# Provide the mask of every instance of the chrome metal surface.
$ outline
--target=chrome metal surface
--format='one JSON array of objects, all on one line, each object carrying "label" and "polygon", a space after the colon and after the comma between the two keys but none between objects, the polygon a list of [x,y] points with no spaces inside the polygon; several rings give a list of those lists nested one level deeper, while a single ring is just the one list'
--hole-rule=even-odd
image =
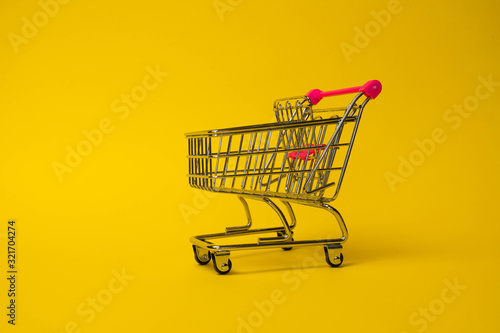
[{"label": "chrome metal surface", "polygon": [[[348,238],[347,228],[340,213],[327,203],[336,199],[343,181],[363,110],[370,99],[362,93],[358,93],[347,106],[327,109],[314,109],[309,99],[304,96],[275,100],[274,109],[277,122],[273,123],[194,132],[185,135],[188,141],[189,183],[192,187],[209,191],[236,194],[244,208],[247,220],[247,225],[227,227],[225,232],[194,236],[190,239],[194,246],[197,261],[204,265],[212,258],[217,273],[224,274],[230,270],[231,264],[229,259],[230,251],[266,248],[288,248],[317,245],[324,246],[327,263],[335,267],[343,262],[342,245]],[[293,240],[292,235],[297,222],[291,204],[299,204],[324,210],[332,214],[340,230],[341,237],[312,240]],[[264,202],[277,214],[281,222],[279,227],[252,229],[252,219],[247,199]],[[260,234],[269,234],[250,243],[219,244],[211,242],[217,239]],[[287,215],[279,208],[273,199],[279,199],[285,208]]]},{"label": "chrome metal surface", "polygon": [[237,197],[239,198],[241,203],[243,204],[248,223],[246,225],[242,226],[230,227],[226,227],[226,232],[246,231],[247,230],[251,227],[252,223],[251,213],[250,212],[249,207],[246,201],[243,197],[239,196]]}]

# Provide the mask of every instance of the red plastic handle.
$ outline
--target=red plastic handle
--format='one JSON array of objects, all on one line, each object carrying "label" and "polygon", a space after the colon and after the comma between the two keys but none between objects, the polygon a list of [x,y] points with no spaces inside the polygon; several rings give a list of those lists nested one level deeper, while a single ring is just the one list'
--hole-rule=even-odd
[{"label": "red plastic handle", "polygon": [[371,80],[366,83],[362,86],[341,89],[337,90],[329,91],[324,92],[318,89],[311,90],[305,95],[310,99],[312,104],[315,105],[324,97],[348,94],[353,93],[363,92],[368,98],[375,99],[379,95],[382,89],[381,83],[377,80]]}]

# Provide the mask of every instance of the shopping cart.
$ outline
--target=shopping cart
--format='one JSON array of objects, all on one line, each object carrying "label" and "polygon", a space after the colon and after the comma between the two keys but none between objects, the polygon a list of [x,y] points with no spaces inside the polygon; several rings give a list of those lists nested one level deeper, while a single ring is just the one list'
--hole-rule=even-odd
[{"label": "shopping cart", "polygon": [[[246,225],[225,228],[225,232],[191,237],[195,259],[201,265],[208,264],[212,260],[214,268],[220,274],[227,274],[232,268],[230,251],[269,248],[282,248],[289,251],[292,247],[317,245],[323,246],[327,263],[335,268],[343,263],[342,244],[347,240],[348,232],[341,214],[327,203],[337,198],[343,180],[362,113],[369,100],[376,98],[381,91],[381,83],[375,79],[362,86],[325,92],[316,89],[303,96],[276,100],[273,104],[277,122],[257,125],[188,133],[189,184],[194,188],[210,191],[236,194],[243,205],[247,219]],[[326,210],[334,216],[340,228],[341,238],[309,240],[294,240],[294,229],[296,221],[291,202]],[[269,205],[279,216],[283,226],[268,228],[252,229],[252,220],[247,199],[259,200]],[[323,97],[356,94],[347,106],[324,109],[313,108]],[[271,233],[272,237],[259,237],[254,243],[216,244],[212,240],[230,237],[254,235]],[[279,199],[288,212],[290,223],[282,211],[271,199]]]}]

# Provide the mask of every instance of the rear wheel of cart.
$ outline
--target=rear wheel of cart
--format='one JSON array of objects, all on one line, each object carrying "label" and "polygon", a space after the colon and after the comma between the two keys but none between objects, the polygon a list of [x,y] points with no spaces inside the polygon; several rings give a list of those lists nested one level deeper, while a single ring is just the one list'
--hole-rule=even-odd
[{"label": "rear wheel of cart", "polygon": [[232,263],[230,259],[229,258],[229,253],[223,254],[217,254],[211,253],[212,260],[214,268],[214,270],[218,273],[222,275],[229,273],[232,268]]},{"label": "rear wheel of cart", "polygon": [[211,257],[209,251],[199,247],[193,245],[194,256],[196,261],[197,262],[201,265],[205,265],[209,263],[211,259]]},{"label": "rear wheel of cart", "polygon": [[343,255],[339,250],[341,249],[329,249],[327,245],[324,247],[326,262],[332,267],[339,267],[343,262]]},{"label": "rear wheel of cart", "polygon": [[[284,247],[282,248],[284,251],[288,251],[292,249],[294,247]],[[283,233],[279,232],[277,234],[278,237],[283,237],[284,235]],[[292,243],[294,240],[293,236],[291,239]]]}]

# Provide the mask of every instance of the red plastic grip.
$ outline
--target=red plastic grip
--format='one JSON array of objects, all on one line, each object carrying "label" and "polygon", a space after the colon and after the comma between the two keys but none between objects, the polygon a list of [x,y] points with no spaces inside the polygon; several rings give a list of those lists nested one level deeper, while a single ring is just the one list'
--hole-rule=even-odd
[{"label": "red plastic grip", "polygon": [[311,90],[305,95],[310,99],[312,104],[315,105],[320,102],[322,98],[332,96],[348,94],[353,93],[363,92],[368,98],[374,99],[381,93],[382,87],[380,81],[376,80],[371,80],[366,83],[362,86],[341,89],[329,91],[324,92],[318,89]]}]

